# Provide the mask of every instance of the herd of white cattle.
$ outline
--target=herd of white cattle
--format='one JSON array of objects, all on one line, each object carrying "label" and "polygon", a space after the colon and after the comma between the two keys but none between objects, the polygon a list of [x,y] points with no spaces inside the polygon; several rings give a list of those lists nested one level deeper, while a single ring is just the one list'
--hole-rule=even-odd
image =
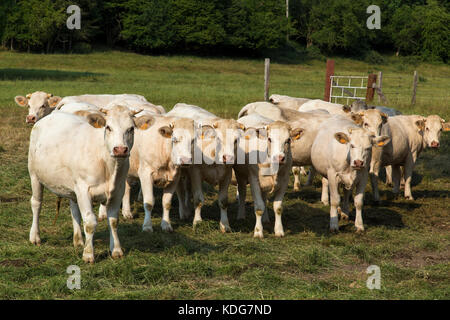
[{"label": "herd of white cattle", "polygon": [[[349,106],[317,100],[276,95],[271,96],[270,101],[250,103],[242,108],[237,119],[223,119],[197,106],[179,103],[170,111],[149,102],[142,96],[133,94],[109,95],[85,95],[60,98],[44,92],[37,92],[25,96],[18,96],[14,98],[18,105],[30,109],[25,121],[33,126],[30,139],[28,166],[32,189],[31,205],[33,217],[29,240],[34,244],[40,244],[39,221],[44,186],[59,197],[69,199],[74,231],[73,240],[75,246],[84,246],[83,261],[94,263],[93,237],[98,222],[92,206],[94,202],[100,203],[98,220],[107,219],[110,232],[110,250],[113,258],[123,257],[117,230],[120,206],[124,218],[133,218],[130,207],[130,191],[133,184],[139,180],[145,211],[143,231],[153,232],[151,214],[155,201],[153,187],[163,188],[162,204],[163,212],[161,227],[164,231],[173,231],[169,215],[173,194],[177,192],[180,219],[188,219],[194,210],[193,226],[201,221],[201,210],[204,199],[202,182],[219,186],[220,230],[226,232],[231,230],[228,219],[228,189],[230,184],[237,184],[239,206],[237,218],[244,219],[247,185],[250,185],[256,219],[254,237],[263,238],[263,221],[269,221],[267,206],[268,196],[273,196],[273,207],[275,214],[274,236],[284,237],[282,221],[282,202],[288,186],[291,170],[295,177],[294,189],[300,188],[299,175],[304,166],[310,166],[308,184],[316,172],[322,176],[322,202],[330,207],[330,230],[337,231],[339,218],[348,219],[350,196],[355,188],[354,204],[356,211],[355,227],[358,233],[364,230],[362,215],[365,188],[370,174],[374,200],[379,201],[378,176],[381,169],[386,168],[387,181],[392,183],[394,193],[398,193],[403,178],[405,198],[412,200],[411,179],[414,165],[421,151],[426,147],[439,148],[441,132],[450,130],[447,123],[438,116],[402,115],[396,110],[384,107],[370,107],[360,100]],[[340,184],[344,187],[342,205],[339,192]],[[81,220],[84,228],[85,242],[81,230]]]}]

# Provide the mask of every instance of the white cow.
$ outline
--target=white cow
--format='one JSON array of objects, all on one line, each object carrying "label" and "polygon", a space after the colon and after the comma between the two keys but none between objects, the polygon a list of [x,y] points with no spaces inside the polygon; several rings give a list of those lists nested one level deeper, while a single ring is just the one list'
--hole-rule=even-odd
[{"label": "white cow", "polygon": [[[241,139],[238,147],[245,151],[245,164],[238,163],[234,167],[239,193],[239,210],[238,219],[245,218],[245,201],[247,184],[250,183],[255,208],[256,222],[254,232],[254,237],[259,238],[263,238],[263,231],[262,218],[264,214],[268,218],[268,213],[266,204],[267,196],[273,194],[274,198],[275,226],[274,228],[276,237],[284,237],[284,231],[281,218],[282,212],[282,202],[289,183],[289,176],[292,164],[291,145],[291,140],[298,140],[303,133],[303,129],[299,128],[292,129],[289,124],[281,121],[270,122],[267,126],[267,119],[262,119],[254,118],[250,115],[239,119],[239,122],[243,124],[247,129],[245,133],[245,139]],[[252,152],[254,160],[252,163]],[[257,123],[259,119],[261,122]]]},{"label": "white cow", "polygon": [[[131,152],[130,159],[130,166],[125,193],[123,200],[122,211],[123,215],[131,216],[130,201],[130,183],[135,180],[139,179],[142,190],[144,204],[145,216],[143,227],[143,231],[152,232],[153,228],[151,218],[151,213],[155,202],[153,190],[154,186],[159,187],[164,189],[162,198],[163,216],[161,226],[164,231],[172,231],[169,214],[171,207],[171,202],[173,195],[177,188],[181,173],[181,167],[192,164],[192,146],[194,139],[194,120],[169,116],[165,117],[148,114],[138,121],[137,125],[140,130],[136,133],[134,146]],[[180,214],[184,211],[181,207],[184,203],[180,203]]]},{"label": "white cow", "polygon": [[404,194],[405,198],[413,200],[411,189],[411,182],[413,170],[417,159],[423,149],[427,147],[435,148],[439,148],[440,144],[440,135],[443,130],[443,126],[445,121],[436,115],[425,117],[417,115],[402,115],[388,118],[386,129],[388,134],[392,141],[383,148],[381,154],[375,157],[372,170],[373,174],[372,186],[374,191],[374,196],[375,200],[379,200],[378,187],[378,173],[381,167],[386,166],[392,166],[392,179],[394,186],[393,193],[399,193],[401,174],[400,167],[404,168],[405,189]]},{"label": "white cow", "polygon": [[[194,226],[202,221],[201,214],[201,210],[204,200],[202,185],[202,181],[205,181],[212,185],[219,185],[219,190],[218,201],[221,215],[220,224],[220,229],[222,232],[231,231],[229,224],[227,213],[228,201],[228,190],[232,175],[232,167],[236,160],[237,146],[242,133],[245,128],[235,120],[231,119],[223,119],[197,106],[182,104],[178,104],[166,115],[192,119],[195,121],[197,126],[201,125],[202,132],[201,137],[193,147],[198,149],[196,153],[201,159],[195,158],[194,163],[185,170],[191,183],[195,209]],[[186,203],[186,199],[182,198],[180,202]],[[179,192],[178,195],[183,197],[183,192]]]},{"label": "white cow", "polygon": [[95,105],[100,108],[104,108],[110,103],[115,100],[124,99],[139,100],[143,102],[149,102],[143,96],[134,94],[113,94],[115,95],[109,94],[84,94],[86,95],[71,96],[67,96],[60,100],[56,107],[59,109],[64,105],[68,103],[79,102],[86,102]]},{"label": "white cow", "polygon": [[[362,215],[362,210],[365,186],[366,187],[371,156],[372,146],[381,146],[385,144],[389,141],[389,137],[383,136],[375,138],[366,129],[359,127],[350,120],[336,117],[324,122],[318,132],[311,149],[311,158],[314,168],[324,177],[323,182],[325,186],[322,190],[322,194],[327,193],[328,198],[328,185],[330,192],[330,231],[338,231],[338,210],[341,212],[343,217],[347,216],[349,211],[349,198],[353,188],[356,188],[356,194],[354,202],[356,209],[356,214],[355,225],[359,233],[364,230]],[[344,202],[341,210],[339,207],[340,203],[340,198],[338,188],[340,184],[344,184]]]},{"label": "white cow", "polygon": [[298,110],[299,111],[304,112],[313,111],[318,109],[322,109],[327,111],[331,114],[344,115],[344,116],[348,114],[352,111],[357,111],[352,109],[350,106],[339,104],[327,102],[324,101],[319,99],[315,99],[317,100],[312,100],[307,102],[301,106]]},{"label": "white cow", "polygon": [[89,116],[87,121],[76,115],[58,111],[40,121],[34,126],[31,134],[28,163],[28,167],[31,180],[32,192],[31,205],[33,213],[33,222],[30,232],[30,241],[34,244],[40,244],[39,221],[44,186],[60,197],[69,198],[74,228],[74,246],[83,245],[80,223],[82,217],[86,239],[86,243],[83,254],[83,260],[90,263],[94,263],[94,256],[93,237],[97,223],[96,217],[93,212],[92,201],[98,201],[106,205],[110,232],[110,249],[113,258],[120,258],[123,254],[120,244],[117,231],[118,221],[118,214],[125,187],[125,181],[129,167],[129,153],[133,145],[135,124],[136,119],[128,109],[121,107],[116,107],[102,116],[96,115]]},{"label": "white cow", "polygon": [[29,111],[26,119],[26,123],[31,124],[35,124],[39,120],[46,116],[55,110],[56,105],[60,102],[61,98],[57,96],[54,96],[50,93],[38,91],[31,94],[27,94],[26,97],[20,96],[15,96],[15,101],[19,106],[24,107],[28,107]]}]

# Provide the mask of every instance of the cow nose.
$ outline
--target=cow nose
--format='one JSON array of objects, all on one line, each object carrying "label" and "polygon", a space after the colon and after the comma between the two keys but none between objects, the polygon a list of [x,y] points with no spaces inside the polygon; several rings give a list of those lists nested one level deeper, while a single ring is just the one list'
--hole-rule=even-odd
[{"label": "cow nose", "polygon": [[121,146],[119,147],[114,147],[113,152],[114,156],[121,157],[126,157],[128,154],[128,147]]},{"label": "cow nose", "polygon": [[286,162],[285,161],[285,155],[279,155],[274,157],[275,162],[282,163]]},{"label": "cow nose", "polygon": [[192,158],[188,157],[180,157],[179,159],[179,163],[182,165],[191,164]]},{"label": "cow nose", "polygon": [[439,148],[440,144],[440,143],[436,141],[432,141],[431,143],[431,147],[434,148]]},{"label": "cow nose", "polygon": [[359,168],[363,168],[364,164],[364,162],[360,160],[355,160],[354,163],[354,167]]},{"label": "cow nose", "polygon": [[26,118],[26,123],[32,124],[36,123],[36,116],[34,115],[28,115]]},{"label": "cow nose", "polygon": [[229,163],[234,162],[234,156],[230,155],[223,155],[223,162],[225,163]]}]

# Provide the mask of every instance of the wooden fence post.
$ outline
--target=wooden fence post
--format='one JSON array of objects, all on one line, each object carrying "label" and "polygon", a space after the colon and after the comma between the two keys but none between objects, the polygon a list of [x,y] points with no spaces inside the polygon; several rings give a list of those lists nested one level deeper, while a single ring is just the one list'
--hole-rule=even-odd
[{"label": "wooden fence post", "polygon": [[327,60],[326,69],[325,89],[324,97],[324,101],[330,102],[330,93],[331,83],[331,79],[330,77],[334,75],[334,68],[335,64],[334,60]]},{"label": "wooden fence post", "polygon": [[375,90],[374,85],[376,85],[377,77],[377,75],[375,74],[369,74],[367,87],[366,96],[366,103],[372,102],[374,97]]},{"label": "wooden fence post", "polygon": [[[383,76],[382,78],[383,74],[382,71],[379,71],[378,78],[378,86],[377,86],[380,91],[382,91],[382,84]],[[378,95],[378,102],[381,102],[381,95]]]},{"label": "wooden fence post", "polygon": [[416,71],[415,70],[414,75],[413,90],[411,103],[413,106],[416,102],[416,94],[418,82],[418,72]]},{"label": "wooden fence post", "polygon": [[265,92],[264,97],[265,101],[269,101],[269,91],[270,73],[270,60],[271,59],[267,58],[265,60],[265,74],[264,78],[265,82]]}]

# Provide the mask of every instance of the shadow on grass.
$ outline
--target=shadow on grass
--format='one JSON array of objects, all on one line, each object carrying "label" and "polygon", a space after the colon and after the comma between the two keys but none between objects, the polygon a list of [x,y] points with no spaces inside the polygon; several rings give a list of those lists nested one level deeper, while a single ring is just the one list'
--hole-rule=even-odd
[{"label": "shadow on grass", "polygon": [[70,71],[49,70],[35,69],[26,69],[6,68],[4,69],[0,69],[0,80],[43,80],[47,79],[54,80],[74,80],[82,78],[91,77],[100,77],[106,75],[101,73],[82,72]]}]

